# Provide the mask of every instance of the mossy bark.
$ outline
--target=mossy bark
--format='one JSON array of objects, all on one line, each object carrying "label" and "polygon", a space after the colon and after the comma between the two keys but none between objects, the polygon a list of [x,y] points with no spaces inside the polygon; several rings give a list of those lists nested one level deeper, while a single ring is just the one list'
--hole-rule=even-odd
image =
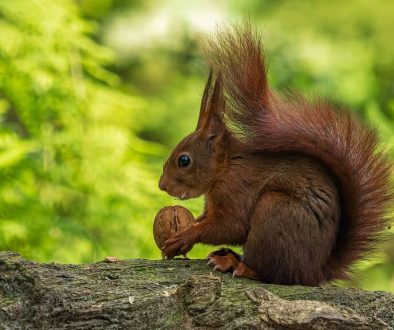
[{"label": "mossy bark", "polygon": [[327,286],[321,287],[282,286],[264,284],[254,281],[233,278],[228,274],[215,273],[201,260],[126,260],[113,263],[103,262],[81,265],[41,264],[25,260],[15,253],[3,252],[0,256],[0,329],[89,329],[94,328],[117,329],[121,328],[136,329],[276,329],[386,329],[394,326],[394,295],[383,292],[371,292]]}]

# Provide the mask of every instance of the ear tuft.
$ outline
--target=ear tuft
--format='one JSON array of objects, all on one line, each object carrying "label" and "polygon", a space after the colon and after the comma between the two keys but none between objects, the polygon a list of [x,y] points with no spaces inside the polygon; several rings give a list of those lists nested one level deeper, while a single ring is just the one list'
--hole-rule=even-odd
[{"label": "ear tuft", "polygon": [[211,69],[204,91],[201,103],[200,114],[196,130],[201,129],[202,133],[203,134],[210,138],[219,134],[224,128],[223,115],[224,117],[225,102],[223,92],[223,83],[222,76],[220,72],[217,74],[213,88],[212,94],[210,95],[212,77],[213,73]]},{"label": "ear tuft", "polygon": [[201,101],[200,110],[198,121],[196,129],[197,130],[202,127],[203,124],[205,119],[205,115],[208,105],[209,98],[209,94],[211,87],[212,76],[213,74],[212,68],[210,68],[210,70],[208,78],[205,85],[204,90]]}]

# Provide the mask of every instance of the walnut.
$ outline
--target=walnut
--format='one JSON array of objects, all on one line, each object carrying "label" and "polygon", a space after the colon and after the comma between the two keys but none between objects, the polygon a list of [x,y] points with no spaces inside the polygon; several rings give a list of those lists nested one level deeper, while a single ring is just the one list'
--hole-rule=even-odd
[{"label": "walnut", "polygon": [[175,206],[168,206],[161,209],[157,214],[154,220],[153,229],[154,238],[157,245],[160,250],[164,243],[164,242],[177,232],[186,228],[195,222],[194,217],[189,210],[181,206],[177,205]]}]

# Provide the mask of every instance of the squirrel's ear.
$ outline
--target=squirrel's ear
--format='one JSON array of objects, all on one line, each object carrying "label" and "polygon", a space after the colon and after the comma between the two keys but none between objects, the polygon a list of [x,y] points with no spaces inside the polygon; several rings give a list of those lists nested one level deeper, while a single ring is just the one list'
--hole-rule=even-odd
[{"label": "squirrel's ear", "polygon": [[212,76],[212,69],[211,67],[209,74],[209,76],[206,83],[201,101],[200,110],[198,121],[196,129],[197,130],[202,127],[203,124],[205,120],[206,122],[206,116],[205,116],[208,105],[209,94],[211,86]]},{"label": "squirrel's ear", "polygon": [[208,137],[212,137],[218,135],[224,128],[223,118],[225,105],[224,101],[222,85],[222,79],[221,72],[217,75],[212,94],[210,98],[208,97],[212,76],[212,72],[211,70],[204,92],[201,105],[200,116],[197,127],[197,129],[202,129],[202,133]]}]

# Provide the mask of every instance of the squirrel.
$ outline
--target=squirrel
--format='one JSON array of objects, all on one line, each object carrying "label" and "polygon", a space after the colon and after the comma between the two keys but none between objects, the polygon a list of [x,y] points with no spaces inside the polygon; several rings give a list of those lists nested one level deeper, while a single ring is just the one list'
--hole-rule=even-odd
[{"label": "squirrel", "polygon": [[208,255],[208,262],[215,270],[232,272],[233,276],[249,278],[275,284],[315,286],[331,280],[350,278],[353,263],[363,258],[376,247],[390,221],[387,215],[387,209],[393,197],[390,181],[392,165],[386,153],[378,150],[377,132],[346,109],[338,109],[321,99],[310,101],[295,93],[285,96],[276,94],[268,87],[266,64],[259,34],[248,24],[225,28],[207,40],[206,51],[211,70],[203,92],[197,128],[177,145],[163,166],[163,173],[159,181],[159,188],[171,195],[183,199],[205,196],[204,211],[194,224],[170,237],[163,245],[164,254],[169,258],[186,253],[197,243],[242,246],[244,252],[241,256],[229,249],[221,249]]}]

